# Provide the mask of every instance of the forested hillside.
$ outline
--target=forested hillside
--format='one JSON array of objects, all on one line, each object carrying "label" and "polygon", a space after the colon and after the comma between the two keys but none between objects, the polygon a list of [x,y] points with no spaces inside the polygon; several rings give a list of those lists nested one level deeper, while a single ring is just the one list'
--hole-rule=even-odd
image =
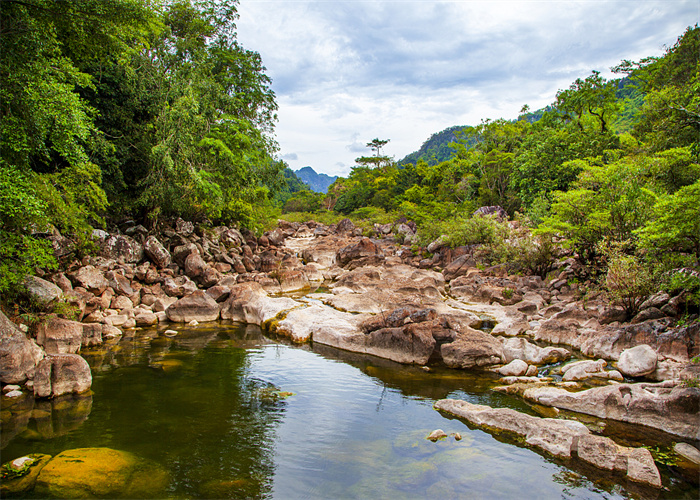
[{"label": "forested hillside", "polygon": [[[307,190],[276,156],[278,147],[274,138],[277,104],[259,54],[240,45],[236,37],[237,1],[183,0],[152,2],[138,0],[2,1],[0,51],[0,293],[9,294],[25,274],[58,266],[48,236],[70,238],[75,258],[92,251],[91,230],[128,217],[152,229],[167,218],[182,217],[196,222],[229,224],[262,232],[282,213],[305,212],[297,217],[331,218],[345,216],[385,222],[405,217],[417,223],[422,244],[446,233],[452,245],[492,241],[497,230],[470,217],[478,207],[498,205],[532,231],[536,249],[558,247],[585,263],[599,263],[623,256],[657,274],[671,268],[697,268],[700,255],[700,28],[691,26],[662,57],[621,62],[614,70],[621,78],[609,82],[596,71],[558,92],[552,105],[514,120],[486,120],[473,127],[452,127],[434,135],[418,151],[397,163],[380,153],[387,140],[374,139],[368,145],[377,155],[359,158],[349,177],[336,180],[325,195]],[[523,252],[493,254],[493,262],[521,256]]]},{"label": "forested hillside", "polygon": [[151,227],[164,217],[179,216],[194,220],[232,222],[255,229],[264,223],[272,206],[271,193],[282,185],[284,164],[274,159],[277,147],[273,134],[277,105],[259,55],[241,46],[236,39],[236,2],[197,1],[145,2],[140,0],[2,1],[0,49],[1,115],[0,130],[0,292],[7,292],[18,278],[35,267],[56,265],[47,242],[36,236],[57,230],[74,240],[78,254],[89,250],[91,230],[105,224],[105,218],[133,217]]},{"label": "forested hillside", "polygon": [[[547,253],[556,248],[569,253],[596,272],[611,262],[623,262],[628,273],[640,271],[658,277],[670,269],[697,269],[700,249],[700,28],[690,27],[662,57],[622,62],[613,70],[622,78],[608,81],[595,71],[558,92],[555,101],[545,109],[531,114],[526,107],[520,120],[486,120],[476,126],[444,131],[431,137],[415,155],[423,157],[414,164],[404,160],[375,167],[360,160],[347,179],[338,179],[320,205],[333,207],[336,213],[385,222],[404,216],[417,222],[423,245],[445,233],[450,244],[490,243],[497,250],[490,258],[491,263],[517,259],[529,255],[524,249],[498,247],[495,243],[512,240],[506,227],[473,219],[471,215],[478,207],[498,205],[532,231],[530,250]],[[436,150],[436,142],[443,136],[455,137],[449,158],[439,162],[428,152]],[[700,281],[694,276],[692,288],[699,300]]]}]

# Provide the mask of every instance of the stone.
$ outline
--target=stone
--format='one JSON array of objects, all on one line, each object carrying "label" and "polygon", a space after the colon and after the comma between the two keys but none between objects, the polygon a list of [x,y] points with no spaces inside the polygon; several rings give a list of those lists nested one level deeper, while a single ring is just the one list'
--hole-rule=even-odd
[{"label": "stone", "polygon": [[21,384],[34,377],[37,364],[44,358],[44,351],[12,322],[0,311],[0,382],[7,384]]},{"label": "stone", "polygon": [[168,267],[172,263],[172,258],[169,252],[155,236],[151,235],[146,240],[144,243],[144,251],[147,256],[158,268],[163,269]]},{"label": "stone", "polygon": [[134,317],[135,323],[137,327],[142,327],[153,326],[158,324],[158,318],[154,312],[144,311],[139,313]]},{"label": "stone", "polygon": [[113,297],[110,303],[109,307],[112,309],[119,310],[128,309],[132,309],[134,306],[133,302],[126,296],[122,295],[118,295]]},{"label": "stone", "polygon": [[169,483],[169,474],[160,466],[127,452],[105,448],[80,448],[62,452],[49,461],[39,474],[36,482],[35,493],[46,497],[61,498],[161,498],[166,496],[166,489]]},{"label": "stone", "polygon": [[193,320],[197,320],[198,322],[213,321],[219,319],[220,309],[219,304],[202,290],[197,290],[191,294],[178,300],[178,301],[168,307],[166,311],[169,320],[175,322],[187,323]]},{"label": "stone", "polygon": [[640,305],[639,310],[642,311],[649,308],[656,308],[660,309],[671,300],[670,295],[664,291],[659,291],[647,299]]},{"label": "stone", "polygon": [[467,326],[458,336],[454,342],[444,344],[439,348],[444,362],[448,367],[465,369],[470,368],[476,368],[503,363],[503,349],[502,344],[491,335]]},{"label": "stone", "polygon": [[42,308],[45,308],[59,299],[63,297],[63,291],[57,285],[36,276],[30,276],[25,279],[23,283],[26,288],[29,299],[35,304]]},{"label": "stone", "polygon": [[675,453],[681,456],[692,463],[697,467],[700,467],[700,450],[689,444],[681,442],[675,444],[673,449]]},{"label": "stone", "polygon": [[502,207],[498,206],[484,206],[479,208],[473,212],[472,216],[490,216],[495,218],[500,221],[507,221],[509,218],[507,213]]},{"label": "stone", "polygon": [[18,390],[14,390],[6,393],[5,394],[6,397],[11,398],[19,397],[23,395],[24,394],[20,391]]},{"label": "stone", "polygon": [[589,430],[579,422],[568,420],[536,417],[524,414],[508,408],[494,408],[451,399],[444,399],[436,402],[434,406],[437,410],[449,413],[466,420],[472,424],[489,430],[506,431],[523,438],[528,445],[536,447],[548,453],[561,458],[577,458],[601,469],[624,471],[629,480],[657,488],[661,488],[661,477],[648,449],[642,448],[629,448],[618,445],[609,438],[590,434]]},{"label": "stone", "polygon": [[133,239],[128,236],[122,235],[109,235],[100,245],[100,253],[103,257],[124,263],[138,263],[143,259],[144,253],[143,246]]},{"label": "stone", "polygon": [[47,354],[72,354],[79,351],[82,343],[84,327],[81,323],[57,317],[50,317],[46,321],[40,324],[37,329],[37,343],[43,347]]},{"label": "stone", "polygon": [[563,376],[562,381],[574,381],[583,380],[589,378],[595,374],[602,372],[607,364],[606,360],[599,360],[595,361],[591,360],[583,360],[570,363],[562,367],[561,372]]},{"label": "stone", "polygon": [[348,339],[355,338],[354,349],[348,349],[357,352],[365,352],[365,337],[356,324],[357,317],[352,314],[340,311],[324,305],[314,304],[308,307],[297,307],[292,309],[281,319],[276,323],[273,331],[282,336],[290,338],[293,342],[306,342],[312,340],[316,343],[342,348],[346,348]]},{"label": "stone", "polygon": [[457,258],[448,264],[443,271],[444,276],[446,281],[451,281],[456,278],[464,275],[471,269],[476,268],[476,262],[471,254],[466,254]]},{"label": "stone", "polygon": [[109,286],[113,289],[116,294],[127,296],[134,296],[134,291],[131,285],[131,281],[127,278],[120,272],[114,271],[107,271],[104,276],[108,281]]},{"label": "stone", "polygon": [[184,270],[186,275],[193,280],[197,281],[203,277],[206,269],[208,267],[206,263],[198,252],[197,253],[193,253],[189,254],[185,260],[184,266]]},{"label": "stone", "polygon": [[300,306],[299,302],[287,297],[270,297],[258,282],[245,282],[232,286],[229,298],[223,303],[221,311],[221,318],[247,323],[255,324],[260,326],[276,317],[281,313],[288,311]]},{"label": "stone", "polygon": [[70,393],[81,393],[90,389],[92,382],[92,377],[89,365],[82,357],[76,354],[57,354],[48,355],[38,363],[34,379],[34,397],[54,397]]},{"label": "stone", "polygon": [[651,374],[656,371],[658,358],[656,351],[646,344],[644,344],[622,351],[616,367],[622,374],[633,377],[639,377]]},{"label": "stone", "polygon": [[524,399],[545,406],[551,406],[608,419],[648,426],[682,438],[694,440],[700,439],[700,389],[695,387],[669,386],[663,384],[638,383],[640,384],[619,384],[601,387],[595,387],[581,392],[570,392],[564,389],[552,387],[539,387],[526,389],[523,394]]},{"label": "stone", "polygon": [[88,265],[80,268],[73,276],[74,281],[76,286],[82,287],[94,294],[99,295],[110,285],[100,270],[91,265]]},{"label": "stone", "polygon": [[437,429],[433,431],[425,438],[434,442],[435,442],[441,439],[448,437],[446,433],[441,429]]},{"label": "stone", "polygon": [[365,266],[378,265],[384,262],[385,256],[380,248],[368,238],[364,237],[357,243],[341,248],[337,253],[335,258],[336,262],[339,266],[350,270]]},{"label": "stone", "polygon": [[655,307],[650,307],[640,311],[631,321],[632,325],[633,324],[641,323],[646,321],[651,320],[662,318],[666,316],[661,310]]},{"label": "stone", "polygon": [[26,471],[22,475],[11,478],[4,478],[0,484],[0,497],[5,498],[18,497],[30,492],[35,488],[36,481],[41,471],[51,459],[50,455],[36,453],[21,457],[3,465],[3,468],[9,468],[15,471]]},{"label": "stone", "polygon": [[503,339],[503,351],[506,363],[517,359],[525,361],[529,364],[538,365],[557,363],[571,358],[571,352],[564,348],[554,347],[550,346],[542,348],[521,337],[513,338]]},{"label": "stone", "polygon": [[104,331],[106,325],[98,323],[83,323],[82,326],[82,335],[81,346],[94,346],[102,344]]},{"label": "stone", "polygon": [[206,293],[211,297],[217,302],[222,302],[226,300],[229,296],[231,291],[229,286],[221,285],[217,285],[211,287],[206,290]]},{"label": "stone", "polygon": [[175,247],[172,252],[171,257],[181,268],[184,267],[187,257],[193,253],[199,253],[199,251],[194,243],[186,243],[186,244]]},{"label": "stone", "polygon": [[529,366],[526,362],[519,359],[515,359],[510,362],[497,370],[502,376],[520,376],[526,374]]}]

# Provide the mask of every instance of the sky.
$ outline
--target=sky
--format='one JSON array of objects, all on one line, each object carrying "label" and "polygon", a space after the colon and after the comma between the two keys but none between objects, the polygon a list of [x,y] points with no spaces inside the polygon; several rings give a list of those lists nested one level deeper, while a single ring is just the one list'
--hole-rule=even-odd
[{"label": "sky", "polygon": [[606,78],[617,77],[609,69],[622,61],[662,55],[688,27],[700,22],[700,0],[679,0],[487,1],[349,0],[345,1],[239,0],[238,38],[243,47],[260,53],[279,106],[275,135],[280,147],[279,155],[294,171],[309,165],[321,174],[347,176],[357,157],[372,154],[365,144],[375,138],[390,140],[382,152],[398,160],[416,150],[434,133],[455,125],[478,125],[483,119],[516,118],[524,104],[535,110],[554,102],[557,91],[597,70]]}]

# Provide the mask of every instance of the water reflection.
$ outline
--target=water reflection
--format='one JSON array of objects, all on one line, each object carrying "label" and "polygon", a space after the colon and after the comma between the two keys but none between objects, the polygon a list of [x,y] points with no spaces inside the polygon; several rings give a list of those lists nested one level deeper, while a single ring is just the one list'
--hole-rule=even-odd
[{"label": "water reflection", "polygon": [[74,395],[66,395],[48,400],[44,399],[36,400],[32,397],[27,395],[15,400],[3,400],[1,444],[3,450],[17,435],[27,440],[37,441],[48,440],[63,436],[76,429],[87,419],[91,412],[93,399],[90,392],[84,394]]},{"label": "water reflection", "polygon": [[[491,390],[497,383],[497,376],[431,367],[431,371],[317,345],[290,347],[264,337],[258,327],[227,324],[181,329],[172,337],[157,329],[136,331],[130,337],[83,352],[94,370],[93,398],[62,407],[59,400],[45,401],[52,409],[25,400],[17,402],[13,410],[3,408],[3,457],[10,459],[32,452],[55,454],[69,448],[103,446],[131,452],[164,465],[173,479],[169,494],[184,498],[463,498],[570,497],[629,498],[632,485],[619,486],[620,479],[540,455],[519,443],[470,428],[458,419],[446,418],[431,407],[435,399],[457,397],[481,404],[531,411],[521,400]],[[660,497],[697,496],[697,490],[664,477],[671,490]],[[435,428],[461,433],[465,439],[430,442],[424,438]]]}]

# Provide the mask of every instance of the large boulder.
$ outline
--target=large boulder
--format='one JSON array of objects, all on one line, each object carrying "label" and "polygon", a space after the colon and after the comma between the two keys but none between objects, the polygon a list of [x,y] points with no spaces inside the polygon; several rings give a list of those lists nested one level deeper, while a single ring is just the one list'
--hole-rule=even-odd
[{"label": "large boulder", "polygon": [[55,397],[71,393],[81,393],[90,389],[92,382],[91,370],[86,360],[76,354],[58,354],[54,355],[48,355],[38,363],[34,379],[34,397]]},{"label": "large boulder", "polygon": [[91,265],[86,265],[88,266],[81,267],[76,273],[71,276],[75,286],[79,286],[96,295],[100,295],[109,285],[109,283],[103,274],[100,270]]},{"label": "large boulder", "polygon": [[151,235],[146,240],[144,244],[144,251],[148,257],[158,268],[162,269],[168,267],[171,263],[172,259],[170,254],[168,251],[155,236]]},{"label": "large boulder", "polygon": [[84,332],[83,324],[78,322],[56,317],[49,317],[49,319],[39,325],[37,329],[37,343],[43,346],[47,354],[73,354],[78,352],[81,348]]},{"label": "large boulder", "polygon": [[102,241],[100,253],[103,257],[124,263],[138,263],[143,259],[144,253],[143,246],[133,239],[125,235],[111,235]]},{"label": "large boulder", "polygon": [[282,313],[300,306],[301,304],[288,297],[270,297],[258,282],[247,282],[232,286],[229,297],[223,304],[221,312],[221,318],[246,323],[256,324],[261,326],[277,317]]},{"label": "large boulder", "polygon": [[214,321],[219,318],[220,310],[219,304],[202,290],[197,290],[191,294],[178,300],[167,308],[166,313],[169,320],[174,322],[187,323],[193,320],[200,322],[210,321]]},{"label": "large boulder", "polygon": [[651,374],[656,371],[658,358],[656,351],[646,344],[643,344],[632,348],[624,350],[621,354],[617,364],[617,368],[622,374],[633,377],[638,377]]},{"label": "large boulder", "polygon": [[424,365],[428,362],[435,348],[436,341],[433,335],[431,321],[422,323],[410,323],[404,327],[384,328],[372,332],[367,336],[366,345],[366,352],[373,355],[401,363]]},{"label": "large boulder", "polygon": [[683,438],[695,440],[700,440],[700,389],[694,387],[670,386],[663,384],[618,384],[610,386],[598,387],[575,393],[555,387],[542,387],[526,389],[523,395],[527,400],[546,406],[551,406],[609,419],[652,427]]},{"label": "large boulder", "polygon": [[659,472],[649,451],[643,448],[629,448],[618,445],[608,437],[591,435],[589,430],[578,421],[535,417],[507,408],[491,408],[487,406],[472,404],[461,400],[446,399],[435,402],[435,408],[467,420],[470,424],[478,426],[490,431],[506,431],[524,439],[526,444],[540,449],[547,453],[566,459],[575,457],[599,468],[624,472],[631,481],[658,488],[662,486]]},{"label": "large boulder", "polygon": [[37,364],[43,359],[44,353],[41,348],[5,316],[0,309],[0,382],[7,384],[20,384],[34,377]]},{"label": "large boulder", "polygon": [[349,245],[339,250],[336,255],[336,263],[341,267],[349,269],[355,269],[359,267],[378,265],[384,262],[385,258],[384,254],[380,248],[368,238],[362,237],[358,243]]},{"label": "large boulder", "polygon": [[[354,349],[347,349],[348,345],[360,346],[364,344],[364,335],[358,327],[357,322],[358,316],[337,310],[327,306],[314,304],[308,307],[298,307],[289,311],[284,317],[272,325],[272,330],[278,334],[289,338],[295,342],[306,342],[311,340],[315,343],[319,343],[349,350]],[[354,338],[354,342],[347,343],[349,338]]]},{"label": "large boulder", "polygon": [[26,288],[27,294],[30,300],[35,304],[42,308],[45,308],[59,299],[63,296],[63,291],[55,284],[35,276],[29,276],[23,283]]},{"label": "large boulder", "polygon": [[204,260],[198,252],[194,252],[189,254],[185,260],[184,265],[185,274],[190,278],[195,281],[201,280],[208,266]]},{"label": "large boulder", "polygon": [[466,326],[458,335],[454,342],[443,344],[440,348],[441,355],[444,362],[448,367],[465,369],[474,368],[478,368],[502,363],[504,359],[502,344],[490,334]]},{"label": "large boulder", "polygon": [[443,271],[444,276],[446,281],[450,281],[460,276],[465,275],[468,271],[476,266],[476,262],[471,254],[465,254],[455,259],[447,265]]},{"label": "large boulder", "polygon": [[105,448],[83,448],[64,451],[53,458],[40,472],[36,483],[35,494],[53,498],[161,498],[167,496],[166,489],[169,483],[169,474],[160,466],[127,452]]},{"label": "large boulder", "polygon": [[530,364],[539,365],[555,363],[565,360],[571,357],[571,352],[564,348],[548,346],[543,348],[536,345],[521,337],[502,339],[503,343],[503,351],[506,363],[515,360],[522,360]]}]

